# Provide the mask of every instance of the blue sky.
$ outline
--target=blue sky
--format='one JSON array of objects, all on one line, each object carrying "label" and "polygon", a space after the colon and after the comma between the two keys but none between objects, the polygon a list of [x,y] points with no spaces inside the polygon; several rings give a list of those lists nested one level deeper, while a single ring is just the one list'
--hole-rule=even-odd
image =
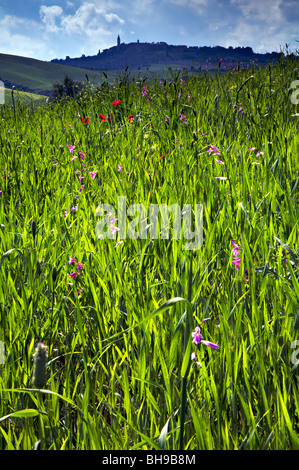
[{"label": "blue sky", "polygon": [[1,53],[14,54],[44,60],[50,60],[54,58],[77,57],[83,55],[93,55],[116,44],[116,38],[119,33],[122,42],[156,42],[163,41],[169,44],[193,46],[249,46],[259,53],[278,51],[288,43],[291,50],[299,47],[299,17],[299,0],[66,0],[1,0],[0,9]]}]

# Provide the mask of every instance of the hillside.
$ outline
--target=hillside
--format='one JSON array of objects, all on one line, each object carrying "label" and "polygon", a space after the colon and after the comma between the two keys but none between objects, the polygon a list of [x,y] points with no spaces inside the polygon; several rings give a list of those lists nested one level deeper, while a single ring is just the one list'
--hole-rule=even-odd
[{"label": "hillside", "polygon": [[88,74],[89,80],[96,82],[100,79],[95,73],[91,74],[90,70],[81,69],[67,65],[53,63],[19,56],[4,54],[0,54],[0,80],[2,80],[6,88],[11,88],[13,84],[19,91],[30,92],[49,96],[54,82],[61,82],[66,74],[76,81],[86,81],[86,74]]}]

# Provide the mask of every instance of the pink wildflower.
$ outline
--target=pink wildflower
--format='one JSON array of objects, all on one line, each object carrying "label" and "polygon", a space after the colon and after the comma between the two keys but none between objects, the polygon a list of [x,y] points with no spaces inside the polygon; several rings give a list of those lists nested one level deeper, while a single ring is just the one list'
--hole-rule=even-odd
[{"label": "pink wildflower", "polygon": [[74,279],[76,279],[74,278],[78,275],[76,274],[78,273],[74,272],[69,274],[68,275]]},{"label": "pink wildflower", "polygon": [[209,147],[211,148],[206,151],[210,154],[213,153],[215,155],[220,155],[220,151],[219,150],[216,146],[212,145]]},{"label": "pink wildflower", "polygon": [[70,153],[74,153],[73,152],[75,148],[75,146],[69,145],[67,143],[67,147],[69,148]]},{"label": "pink wildflower", "polygon": [[95,179],[96,173],[97,175],[98,170],[93,171],[88,173],[90,174],[92,179]]}]

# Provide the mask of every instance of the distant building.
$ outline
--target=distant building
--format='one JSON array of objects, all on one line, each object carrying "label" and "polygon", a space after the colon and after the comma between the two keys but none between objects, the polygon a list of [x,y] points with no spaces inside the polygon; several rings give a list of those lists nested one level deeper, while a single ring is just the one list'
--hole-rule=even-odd
[{"label": "distant building", "polygon": [[117,46],[121,45],[120,44],[120,37],[118,34],[117,41]]}]

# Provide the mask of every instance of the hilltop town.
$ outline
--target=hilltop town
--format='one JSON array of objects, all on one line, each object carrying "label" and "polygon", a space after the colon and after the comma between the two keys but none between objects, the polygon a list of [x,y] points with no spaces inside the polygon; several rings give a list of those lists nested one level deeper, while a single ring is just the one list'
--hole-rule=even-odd
[{"label": "hilltop town", "polygon": [[277,60],[282,53],[275,52],[263,54],[254,53],[251,47],[231,47],[214,46],[216,47],[204,46],[200,47],[196,46],[189,47],[186,45],[169,45],[165,42],[151,43],[134,42],[126,44],[121,42],[120,38],[118,35],[116,45],[98,52],[98,54],[93,56],[85,56],[84,54],[78,58],[72,58],[68,56],[64,59],[54,59],[50,62],[95,70],[118,70],[128,66],[134,69],[142,70],[146,69],[154,64],[162,66],[173,66],[189,70],[195,69],[208,70],[218,67],[224,69],[230,66],[235,66],[239,63],[246,65],[263,65],[268,62]]}]

